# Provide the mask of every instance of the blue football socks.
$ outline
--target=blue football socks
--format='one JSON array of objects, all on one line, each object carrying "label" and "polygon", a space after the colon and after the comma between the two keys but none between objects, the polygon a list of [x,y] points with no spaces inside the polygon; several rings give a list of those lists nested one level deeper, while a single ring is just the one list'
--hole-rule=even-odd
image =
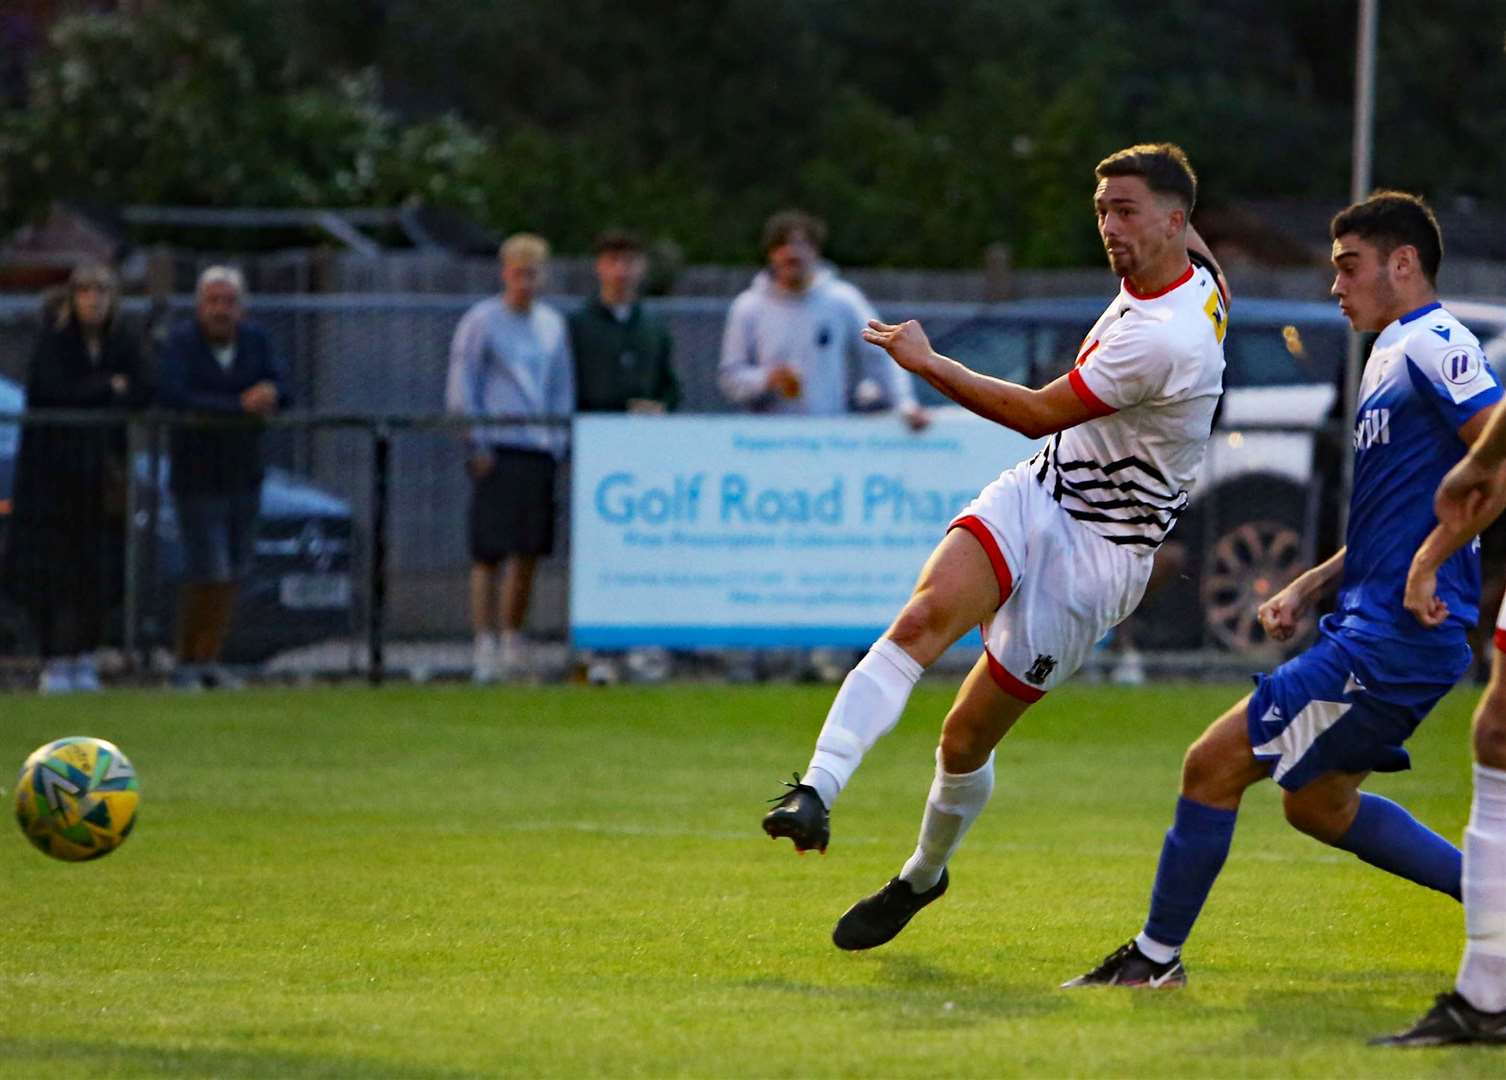
[{"label": "blue football socks", "polygon": [[1403,807],[1381,796],[1363,793],[1359,809],[1351,827],[1334,845],[1383,870],[1446,894],[1457,900],[1461,898],[1462,855],[1458,848],[1419,822]]},{"label": "blue football socks", "polygon": [[1185,942],[1229,851],[1237,816],[1237,811],[1213,808],[1182,797],[1177,802],[1173,825],[1166,835],[1152,891],[1150,913],[1142,936],[1164,947],[1176,949]]}]

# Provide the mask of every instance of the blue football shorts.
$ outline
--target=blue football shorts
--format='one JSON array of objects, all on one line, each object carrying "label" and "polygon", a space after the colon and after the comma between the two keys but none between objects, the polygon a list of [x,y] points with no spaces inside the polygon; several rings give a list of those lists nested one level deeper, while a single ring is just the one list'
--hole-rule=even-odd
[{"label": "blue football shorts", "polygon": [[1340,626],[1332,615],[1321,621],[1319,637],[1313,646],[1268,674],[1258,675],[1247,713],[1248,733],[1256,758],[1270,763],[1272,778],[1285,789],[1296,791],[1326,772],[1394,772],[1410,769],[1410,758],[1403,745],[1426,715],[1468,669],[1472,657],[1467,643],[1447,644],[1437,649],[1419,649],[1416,645],[1374,637]]}]

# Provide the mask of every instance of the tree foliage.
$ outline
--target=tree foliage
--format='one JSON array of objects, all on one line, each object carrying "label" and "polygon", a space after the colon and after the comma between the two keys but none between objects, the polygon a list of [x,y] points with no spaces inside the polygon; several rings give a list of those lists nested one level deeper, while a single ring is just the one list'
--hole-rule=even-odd
[{"label": "tree foliage", "polygon": [[[1205,202],[1302,195],[1341,201],[1348,190],[1355,2],[1173,0],[1127,9],[1111,0],[941,0],[730,0],[717,6],[585,0],[228,0],[149,5],[140,16],[89,16],[61,21],[33,74],[31,108],[0,115],[0,198],[30,210],[50,198],[213,205],[388,205],[412,198],[467,211],[497,229],[539,228],[566,250],[582,250],[602,224],[625,223],[677,244],[694,260],[747,260],[762,217],[779,206],[801,204],[831,220],[833,256],[848,263],[974,266],[988,243],[1009,242],[1022,265],[1076,264],[1097,257],[1088,203],[1093,162],[1131,141],[1170,139],[1183,143],[1203,176]],[[1506,66],[1501,51],[1506,12],[1496,0],[1436,0],[1428,5],[1383,5],[1375,178],[1446,200],[1497,200],[1506,177]]]}]

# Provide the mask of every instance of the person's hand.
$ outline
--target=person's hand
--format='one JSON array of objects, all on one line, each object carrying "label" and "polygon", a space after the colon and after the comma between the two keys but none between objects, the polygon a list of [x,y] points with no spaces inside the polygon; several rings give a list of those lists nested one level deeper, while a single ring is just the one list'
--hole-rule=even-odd
[{"label": "person's hand", "polygon": [[899,412],[903,421],[912,432],[919,432],[925,430],[931,422],[931,416],[927,410],[916,404],[904,406]]},{"label": "person's hand", "polygon": [[935,356],[928,338],[918,321],[910,320],[896,325],[883,323],[877,320],[870,320],[862,335],[865,341],[883,348],[903,369],[922,375]]},{"label": "person's hand", "polygon": [[802,377],[798,371],[786,364],[779,364],[769,371],[767,386],[768,390],[786,399],[796,399],[802,394],[803,382]]},{"label": "person's hand", "polygon": [[1448,606],[1436,593],[1436,583],[1437,567],[1419,551],[1413,558],[1406,581],[1404,596],[1404,606],[1424,627],[1435,628],[1443,623],[1449,612]]},{"label": "person's hand", "polygon": [[1273,641],[1282,642],[1289,640],[1312,605],[1312,598],[1303,583],[1303,579],[1299,577],[1262,604],[1257,611],[1257,617],[1266,635]]},{"label": "person's hand", "polygon": [[661,415],[666,413],[667,409],[663,402],[654,399],[632,398],[627,401],[626,410],[629,414],[644,415]]},{"label": "person's hand", "polygon": [[1489,523],[1485,518],[1494,504],[1499,502],[1506,486],[1506,466],[1491,468],[1481,464],[1471,455],[1466,455],[1445,476],[1435,494],[1435,513],[1440,523],[1451,531],[1477,533]]},{"label": "person's hand", "polygon": [[110,389],[113,394],[118,397],[124,397],[128,393],[130,382],[128,377],[124,374],[116,373],[111,376],[109,382]]},{"label": "person's hand", "polygon": [[261,381],[243,391],[239,397],[244,411],[251,414],[263,416],[272,416],[278,409],[278,394],[275,384],[269,381]]},{"label": "person's hand", "polygon": [[480,481],[490,474],[495,466],[495,459],[491,453],[483,451],[475,451],[469,457],[466,463],[467,471],[473,480]]}]

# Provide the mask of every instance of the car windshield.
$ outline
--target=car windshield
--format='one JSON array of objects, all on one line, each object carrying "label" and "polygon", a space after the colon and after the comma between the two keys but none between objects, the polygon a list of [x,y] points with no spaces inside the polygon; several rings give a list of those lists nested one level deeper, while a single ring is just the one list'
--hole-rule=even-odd
[{"label": "car windshield", "polygon": [[1225,388],[1286,386],[1305,384],[1333,384],[1347,351],[1347,339],[1342,327],[1316,324],[1278,324],[1274,322],[1240,323],[1231,318],[1230,329],[1224,344],[1226,360]]}]

